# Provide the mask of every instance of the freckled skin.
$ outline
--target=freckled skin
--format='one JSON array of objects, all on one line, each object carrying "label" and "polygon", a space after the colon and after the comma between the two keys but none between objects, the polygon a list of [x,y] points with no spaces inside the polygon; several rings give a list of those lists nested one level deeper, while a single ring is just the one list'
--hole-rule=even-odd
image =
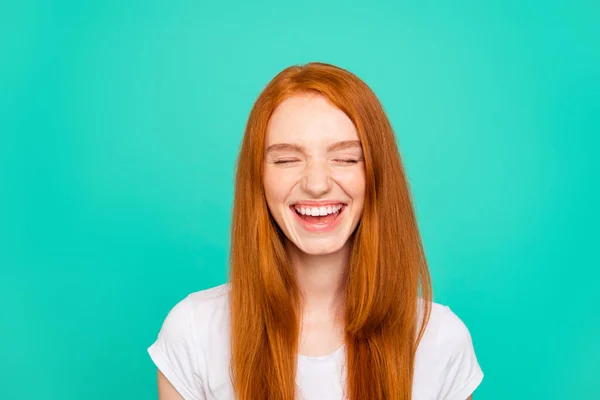
[{"label": "freckled skin", "polygon": [[[364,166],[361,146],[332,150],[328,150],[331,145],[344,141],[359,141],[355,126],[346,114],[327,101],[325,97],[313,94],[303,94],[291,97],[283,101],[273,113],[268,125],[265,149],[274,144],[286,143],[295,145],[301,149],[286,149],[266,152],[263,184],[269,210],[289,241],[304,253],[312,255],[321,255],[333,253],[352,244],[348,240],[360,221],[364,202],[365,180]],[[341,222],[333,231],[316,233],[308,231],[301,226],[289,206],[293,203],[304,200],[336,200],[347,204],[347,208],[340,216]]]}]

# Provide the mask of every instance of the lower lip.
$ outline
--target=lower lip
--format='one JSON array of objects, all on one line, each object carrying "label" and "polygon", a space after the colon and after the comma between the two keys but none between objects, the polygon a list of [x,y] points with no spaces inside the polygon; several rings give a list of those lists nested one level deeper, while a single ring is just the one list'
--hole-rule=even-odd
[{"label": "lower lip", "polygon": [[290,209],[296,219],[304,228],[306,230],[311,232],[320,233],[331,231],[337,227],[341,223],[343,215],[348,205],[343,205],[343,207],[335,218],[327,223],[321,224],[317,224],[311,223],[301,218],[299,214],[295,210],[292,206]]}]

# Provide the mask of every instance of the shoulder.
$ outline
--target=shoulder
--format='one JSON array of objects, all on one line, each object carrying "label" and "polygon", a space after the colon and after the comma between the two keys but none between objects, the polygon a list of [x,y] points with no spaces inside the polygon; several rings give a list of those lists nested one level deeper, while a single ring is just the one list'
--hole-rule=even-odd
[{"label": "shoulder", "polygon": [[447,348],[459,347],[467,343],[471,343],[472,339],[469,330],[464,322],[457,314],[452,311],[450,307],[436,302],[430,302],[431,312],[426,328],[423,339],[430,346]]},{"label": "shoulder", "polygon": [[224,284],[206,289],[190,293],[184,300],[188,305],[189,310],[193,313],[205,314],[211,311],[220,310],[228,306],[230,287],[229,283]]},{"label": "shoulder", "polygon": [[228,304],[229,284],[223,284],[214,287],[190,293],[174,305],[169,312],[165,320],[168,324],[164,326],[174,333],[184,334],[201,329],[215,317],[225,312],[228,312]]},{"label": "shoulder", "polygon": [[188,294],[185,298],[175,305],[171,313],[175,313],[177,318],[181,324],[187,323],[189,327],[189,331],[181,330],[182,335],[186,332],[193,335],[193,340],[198,344],[205,343],[215,336],[222,337],[229,325],[229,305],[230,283],[220,285]]},{"label": "shoulder", "polygon": [[203,399],[205,391],[212,389],[212,382],[208,378],[208,368],[210,364],[216,375],[220,374],[227,369],[221,366],[222,360],[226,359],[226,354],[228,342],[225,332],[228,328],[228,317],[229,309],[228,305],[229,285],[224,284],[215,287],[191,293],[174,305],[169,312],[164,320],[156,341],[149,347],[148,351],[155,364],[176,389],[184,398],[197,399]]},{"label": "shoulder", "polygon": [[466,399],[482,381],[483,375],[476,356],[471,333],[461,318],[447,306],[436,302],[430,303],[431,311],[429,320],[422,338],[419,343],[415,357],[415,386],[422,391],[428,391],[427,395],[433,395],[437,398],[448,399]]}]

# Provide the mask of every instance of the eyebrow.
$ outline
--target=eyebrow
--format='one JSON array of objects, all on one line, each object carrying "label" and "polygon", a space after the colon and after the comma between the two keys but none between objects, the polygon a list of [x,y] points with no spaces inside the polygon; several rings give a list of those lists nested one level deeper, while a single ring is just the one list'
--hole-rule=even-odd
[{"label": "eyebrow", "polygon": [[[286,151],[284,150],[292,151],[305,152],[305,148],[297,144],[283,143],[278,143],[272,145],[267,148],[266,152],[277,151]],[[359,140],[348,140],[344,141],[340,141],[333,144],[328,147],[327,151],[334,151],[357,147],[360,148],[362,147]]]}]

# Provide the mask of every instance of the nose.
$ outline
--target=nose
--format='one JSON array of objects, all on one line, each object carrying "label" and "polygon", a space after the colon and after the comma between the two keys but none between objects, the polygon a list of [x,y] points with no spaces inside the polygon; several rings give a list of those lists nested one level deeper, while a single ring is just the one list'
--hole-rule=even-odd
[{"label": "nose", "polygon": [[326,162],[320,162],[312,161],[314,162],[309,162],[305,168],[304,175],[302,181],[302,189],[308,194],[316,198],[320,197],[329,192],[332,188],[332,181],[330,175],[329,167]]}]

